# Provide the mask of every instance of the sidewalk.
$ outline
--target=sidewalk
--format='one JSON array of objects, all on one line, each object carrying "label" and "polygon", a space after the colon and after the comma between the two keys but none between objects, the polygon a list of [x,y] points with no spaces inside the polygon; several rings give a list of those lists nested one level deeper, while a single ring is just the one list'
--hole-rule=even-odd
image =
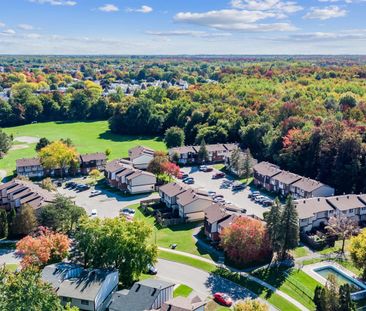
[{"label": "sidewalk", "polygon": [[[255,282],[277,294],[291,303],[301,310],[304,311],[310,311],[307,308],[293,298],[269,284],[255,277],[250,275],[247,273],[237,269],[227,266],[224,267],[226,268],[232,272],[241,273],[239,274],[243,276],[254,282]],[[179,254],[188,257],[203,261],[209,263],[219,266],[217,263],[212,260],[195,255],[184,252],[174,250],[165,248],[159,247],[159,249],[173,253]]]}]

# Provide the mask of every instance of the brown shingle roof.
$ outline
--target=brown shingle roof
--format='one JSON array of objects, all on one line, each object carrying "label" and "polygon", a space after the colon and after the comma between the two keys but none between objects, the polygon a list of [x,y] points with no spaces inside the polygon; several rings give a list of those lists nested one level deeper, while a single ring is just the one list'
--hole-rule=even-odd
[{"label": "brown shingle roof", "polygon": [[140,170],[136,170],[135,172],[127,177],[125,178],[129,180],[133,179],[142,175],[148,176],[155,177],[155,175],[149,172],[142,171]]},{"label": "brown shingle roof", "polygon": [[237,218],[241,216],[238,216],[234,214],[233,215],[229,215],[231,216],[225,220],[221,222],[220,222],[219,226],[221,229],[222,230],[232,225]]},{"label": "brown shingle roof", "polygon": [[344,211],[346,210],[360,208],[365,207],[365,205],[362,201],[358,199],[358,195],[353,194],[349,194],[349,195],[336,196],[332,197],[328,197],[327,200],[333,207],[339,210]]},{"label": "brown shingle roof", "polygon": [[163,303],[162,308],[161,306],[161,311],[194,311],[201,307],[207,304],[203,301],[197,296],[196,296],[191,299],[185,297],[179,296],[174,298]]},{"label": "brown shingle roof", "polygon": [[41,164],[40,159],[38,158],[24,158],[20,159],[17,159],[16,162],[16,167],[20,167],[35,166],[40,166]]},{"label": "brown shingle roof", "polygon": [[85,163],[85,162],[98,161],[104,161],[106,160],[106,156],[105,153],[100,153],[100,152],[98,153],[84,154],[80,155],[80,157],[81,161]]},{"label": "brown shingle roof", "polygon": [[325,186],[324,184],[320,182],[309,178],[304,177],[294,183],[293,186],[302,189],[303,191],[310,192],[314,191],[317,189],[323,186]]},{"label": "brown shingle roof", "polygon": [[238,144],[232,143],[230,144],[224,144],[224,146],[226,149],[227,150],[230,152],[238,148],[239,146]]},{"label": "brown shingle roof", "polygon": [[217,203],[214,203],[208,207],[205,211],[205,217],[207,221],[207,222],[211,224],[219,221],[225,218],[230,216],[226,211],[225,207],[221,204]]},{"label": "brown shingle roof", "polygon": [[108,162],[106,165],[106,171],[112,173],[116,172],[125,168],[132,168],[132,163],[128,161],[124,160],[115,160]]},{"label": "brown shingle roof", "polygon": [[283,171],[278,174],[272,177],[274,181],[275,180],[277,180],[279,182],[289,185],[301,179],[302,178],[301,176],[290,172],[284,171]]},{"label": "brown shingle roof", "polygon": [[190,189],[182,193],[177,196],[177,203],[182,206],[185,206],[195,201],[200,199],[210,201],[212,201],[212,199],[206,196],[199,195],[192,189]]},{"label": "brown shingle roof", "polygon": [[331,205],[327,202],[327,199],[323,197],[318,197],[320,198],[313,198],[297,200],[294,201],[298,214],[299,219],[306,219],[312,217],[317,213],[328,211],[334,211],[334,210]]},{"label": "brown shingle roof", "polygon": [[159,187],[159,191],[163,192],[163,193],[169,197],[173,197],[180,194],[188,189],[189,188],[185,186],[177,183],[176,182],[172,182]]},{"label": "brown shingle roof", "polygon": [[[228,150],[224,147],[224,145],[222,144],[210,144],[205,146],[207,147],[206,148],[208,152],[224,152]],[[196,150],[198,151],[200,148],[200,146],[195,147]]]},{"label": "brown shingle roof", "polygon": [[195,150],[193,146],[181,146],[183,147],[178,147],[172,148],[169,150],[173,153],[177,153],[178,155],[181,154],[193,153],[197,153],[197,151]]},{"label": "brown shingle roof", "polygon": [[128,153],[129,153],[130,160],[131,160],[135,159],[143,154],[154,155],[155,151],[153,149],[143,146],[136,146],[136,147],[129,149]]},{"label": "brown shingle roof", "polygon": [[277,166],[271,163],[267,162],[260,162],[253,167],[253,170],[257,172],[259,174],[265,176],[273,177],[281,172],[281,169]]}]

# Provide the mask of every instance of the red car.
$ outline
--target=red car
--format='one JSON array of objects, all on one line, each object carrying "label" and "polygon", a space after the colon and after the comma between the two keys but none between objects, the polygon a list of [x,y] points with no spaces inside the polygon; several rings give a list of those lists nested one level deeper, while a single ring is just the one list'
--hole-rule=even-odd
[{"label": "red car", "polygon": [[232,299],[226,294],[222,293],[216,293],[212,296],[214,296],[214,300],[220,304],[221,304],[225,306],[230,307],[233,303]]},{"label": "red car", "polygon": [[225,173],[221,172],[217,172],[219,173],[215,173],[212,177],[212,179],[217,179],[224,178],[225,177]]}]

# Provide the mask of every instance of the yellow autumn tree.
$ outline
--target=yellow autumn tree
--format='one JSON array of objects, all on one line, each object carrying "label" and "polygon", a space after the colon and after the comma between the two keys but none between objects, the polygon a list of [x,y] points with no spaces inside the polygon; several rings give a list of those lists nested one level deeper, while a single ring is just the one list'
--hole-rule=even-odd
[{"label": "yellow autumn tree", "polygon": [[247,299],[238,301],[234,306],[233,309],[235,311],[267,311],[269,310],[268,305],[267,305],[259,300],[258,299],[252,300],[254,299]]},{"label": "yellow autumn tree", "polygon": [[366,229],[363,229],[360,234],[351,238],[350,241],[348,249],[350,253],[352,260],[356,266],[357,267],[363,271],[363,277],[366,277]]},{"label": "yellow autumn tree", "polygon": [[78,161],[78,154],[76,150],[73,146],[69,146],[64,143],[60,141],[55,141],[40,150],[39,155],[42,164],[44,168],[49,169],[60,169],[61,173],[62,178],[65,168],[75,165]]}]

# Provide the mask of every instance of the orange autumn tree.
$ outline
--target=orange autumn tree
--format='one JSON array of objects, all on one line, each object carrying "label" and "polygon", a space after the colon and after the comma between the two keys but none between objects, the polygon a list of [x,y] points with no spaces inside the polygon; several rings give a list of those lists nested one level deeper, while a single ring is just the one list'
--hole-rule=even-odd
[{"label": "orange autumn tree", "polygon": [[229,227],[225,228],[221,234],[221,244],[229,260],[238,265],[243,266],[252,263],[264,262],[270,259],[272,255],[272,251],[270,246],[267,229],[264,223],[251,217],[243,216],[235,219],[233,223]]},{"label": "orange autumn tree", "polygon": [[31,266],[36,267],[42,267],[48,264],[61,261],[67,257],[70,244],[70,239],[64,234],[55,232],[44,227],[39,227],[38,231],[33,235],[29,235],[25,237],[18,242],[16,246],[17,253],[23,257],[21,263],[22,267],[27,267]]}]

